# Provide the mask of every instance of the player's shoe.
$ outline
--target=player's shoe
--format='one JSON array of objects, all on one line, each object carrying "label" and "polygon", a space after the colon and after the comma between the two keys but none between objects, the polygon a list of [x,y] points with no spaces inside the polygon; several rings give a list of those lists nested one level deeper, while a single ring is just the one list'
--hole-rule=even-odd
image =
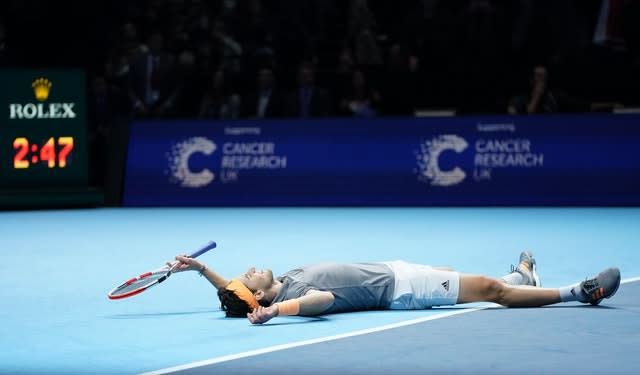
[{"label": "player's shoe", "polygon": [[593,305],[597,305],[605,298],[609,298],[615,294],[619,287],[621,279],[619,268],[608,268],[597,275],[580,283],[580,287],[587,299],[580,301],[584,303],[590,303]]},{"label": "player's shoe", "polygon": [[524,251],[520,254],[519,263],[517,267],[512,267],[512,272],[516,272],[520,273],[523,277],[524,285],[528,285],[537,287],[541,287],[541,283],[540,278],[537,272],[537,268],[536,261],[532,253],[528,251]]}]

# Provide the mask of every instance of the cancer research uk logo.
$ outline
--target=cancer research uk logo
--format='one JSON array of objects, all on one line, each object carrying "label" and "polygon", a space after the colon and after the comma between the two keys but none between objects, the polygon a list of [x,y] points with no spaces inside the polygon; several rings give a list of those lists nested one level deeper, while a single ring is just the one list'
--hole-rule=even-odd
[{"label": "cancer research uk logo", "polygon": [[[470,143],[465,139],[457,135],[449,135],[436,136],[422,142],[416,154],[418,179],[433,186],[452,186],[462,183],[470,173],[474,181],[487,181],[492,179],[496,169],[513,168],[538,168],[544,166],[544,153],[535,152],[531,140],[526,138],[479,138],[472,143],[472,170],[465,172],[459,165],[447,170],[441,170],[440,157],[445,152],[453,152],[460,155],[470,147]],[[457,158],[462,162],[462,155]]]},{"label": "cancer research uk logo", "polygon": [[449,186],[461,183],[466,178],[466,174],[461,168],[456,167],[449,171],[444,171],[440,169],[439,162],[440,155],[445,151],[452,150],[458,153],[463,152],[468,146],[466,140],[456,135],[440,135],[424,142],[420,145],[420,149],[417,154],[417,161],[420,173],[419,178],[435,186]]},{"label": "cancer research uk logo", "polygon": [[[193,137],[174,143],[167,155],[168,167],[167,173],[171,182],[186,188],[201,188],[209,185],[216,180],[216,174],[211,170],[218,171],[218,180],[224,183],[238,182],[241,174],[253,170],[266,170],[285,169],[287,165],[287,156],[276,154],[276,146],[274,142],[223,142],[219,148],[214,141],[205,137]],[[210,156],[220,152],[220,164],[216,164],[217,158],[207,158],[208,165],[197,170],[193,170],[189,163],[194,155],[199,154]]]},{"label": "cancer research uk logo", "polygon": [[208,185],[215,179],[215,175],[209,169],[205,168],[198,172],[191,171],[189,167],[189,161],[192,156],[197,153],[201,153],[205,155],[211,155],[217,148],[216,144],[212,141],[204,137],[194,137],[178,143],[174,144],[170,151],[167,155],[169,171],[171,181],[176,183],[183,187],[196,188],[202,187]]}]

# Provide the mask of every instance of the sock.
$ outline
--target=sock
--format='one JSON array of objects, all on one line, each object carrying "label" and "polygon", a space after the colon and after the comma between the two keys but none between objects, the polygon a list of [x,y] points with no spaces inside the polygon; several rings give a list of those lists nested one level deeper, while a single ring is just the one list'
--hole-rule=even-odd
[{"label": "sock", "polygon": [[513,285],[525,285],[528,283],[523,274],[516,270],[521,267],[528,271],[528,264],[524,263],[518,264],[518,268],[514,268],[512,265],[512,272],[509,274],[502,277],[502,279],[506,284]]},{"label": "sock", "polygon": [[576,283],[576,284],[559,288],[560,297],[562,302],[578,301],[583,302],[588,301],[588,296],[583,292],[581,286],[580,288],[580,283]]},{"label": "sock", "polygon": [[520,273],[516,271],[502,277],[502,279],[506,284],[513,285],[522,285],[524,280],[524,276]]}]

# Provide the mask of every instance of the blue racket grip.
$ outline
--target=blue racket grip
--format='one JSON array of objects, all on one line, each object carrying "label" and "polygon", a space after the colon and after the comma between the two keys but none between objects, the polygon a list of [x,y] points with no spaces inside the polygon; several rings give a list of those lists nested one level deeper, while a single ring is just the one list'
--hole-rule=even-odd
[{"label": "blue racket grip", "polygon": [[190,255],[191,258],[195,258],[212,249],[213,249],[218,245],[213,241],[211,241],[205,245],[200,249]]}]

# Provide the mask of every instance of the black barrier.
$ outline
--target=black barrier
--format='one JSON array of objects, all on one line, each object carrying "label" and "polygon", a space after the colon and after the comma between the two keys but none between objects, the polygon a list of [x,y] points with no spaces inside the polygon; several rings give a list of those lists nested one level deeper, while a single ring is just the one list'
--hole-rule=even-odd
[{"label": "black barrier", "polygon": [[229,122],[199,121],[140,121],[132,123],[125,177],[123,203],[127,206],[237,206],[362,205],[385,206],[440,205],[637,205],[640,201],[640,118],[636,115],[581,115],[577,116],[411,118],[307,120],[237,121]]}]

